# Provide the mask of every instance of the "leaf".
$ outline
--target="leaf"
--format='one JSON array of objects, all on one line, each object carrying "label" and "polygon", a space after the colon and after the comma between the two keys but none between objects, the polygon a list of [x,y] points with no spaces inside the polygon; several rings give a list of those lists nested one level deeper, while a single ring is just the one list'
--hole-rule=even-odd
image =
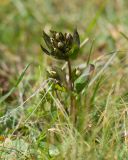
[{"label": "leaf", "polygon": [[50,52],[47,50],[41,45],[40,45],[43,52],[47,54],[48,55],[50,55]]},{"label": "leaf", "polygon": [[80,38],[76,28],[74,29],[73,38],[73,44],[70,55],[69,56],[70,58],[75,59],[77,57],[80,47]]},{"label": "leaf", "polygon": [[122,32],[120,32],[121,35],[127,40],[128,40],[128,36],[126,36],[126,34]]},{"label": "leaf", "polygon": [[89,78],[92,73],[93,72],[95,67],[94,66],[93,64],[90,64],[84,71],[80,76],[80,77],[77,78],[74,83],[76,91],[78,92],[76,93],[80,93],[85,87],[88,83],[89,82]]},{"label": "leaf", "polygon": [[30,64],[28,64],[23,71],[17,81],[14,87],[6,94],[0,98],[0,103],[1,103],[7,99],[15,90],[19,84],[22,80],[24,76],[27,69],[29,68]]},{"label": "leaf", "polygon": [[91,57],[94,44],[94,40],[93,39],[90,50],[87,61],[87,66],[89,64]]},{"label": "leaf", "polygon": [[79,49],[76,45],[74,45],[71,50],[70,55],[69,53],[69,58],[74,59],[76,59],[78,55]]},{"label": "leaf", "polygon": [[119,51],[114,52],[116,51],[110,53],[112,54],[112,55],[105,64],[102,68],[90,82],[89,85],[90,87],[97,79],[104,71],[109,65],[115,57],[118,52]]},{"label": "leaf", "polygon": [[103,4],[102,2],[99,8],[96,12],[94,17],[92,18],[91,19],[91,20],[86,29],[86,32],[89,36],[89,34],[94,28],[97,23],[98,19],[102,16],[101,15],[105,8],[107,1],[108,0],[104,0],[106,1],[103,1]]},{"label": "leaf", "polygon": [[102,81],[103,77],[104,76],[101,76],[97,83],[96,84],[96,85],[93,92],[90,102],[93,107],[94,104],[95,98],[99,88],[100,88],[100,85]]},{"label": "leaf", "polygon": [[50,30],[50,34],[51,33],[53,38],[55,38],[57,32],[52,30]]},{"label": "leaf", "polygon": [[77,31],[77,28],[74,29],[73,38],[73,42],[76,46],[80,47],[80,39],[79,35]]},{"label": "leaf", "polygon": [[43,31],[43,38],[46,44],[50,50],[52,49],[53,50],[52,44],[49,36]]},{"label": "leaf", "polygon": [[23,78],[25,74],[25,73],[29,67],[30,66],[30,62],[25,68],[19,77],[15,85],[15,87],[17,87]]}]

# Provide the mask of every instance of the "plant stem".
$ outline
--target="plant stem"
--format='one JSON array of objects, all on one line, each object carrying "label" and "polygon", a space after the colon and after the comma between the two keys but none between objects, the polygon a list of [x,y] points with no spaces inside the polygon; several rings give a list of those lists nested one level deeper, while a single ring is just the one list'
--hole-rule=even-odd
[{"label": "plant stem", "polygon": [[71,120],[74,126],[76,122],[76,109],[75,102],[75,98],[72,93],[74,91],[74,87],[72,79],[72,73],[70,60],[68,59],[67,63],[68,63],[69,77],[69,88],[71,93],[70,96],[70,104],[71,102],[70,110],[70,114]]},{"label": "plant stem", "polygon": [[68,62],[68,66],[69,74],[69,87],[72,92],[73,90],[72,77],[72,75],[71,71],[72,73],[71,69],[71,65],[70,60],[66,61]]}]

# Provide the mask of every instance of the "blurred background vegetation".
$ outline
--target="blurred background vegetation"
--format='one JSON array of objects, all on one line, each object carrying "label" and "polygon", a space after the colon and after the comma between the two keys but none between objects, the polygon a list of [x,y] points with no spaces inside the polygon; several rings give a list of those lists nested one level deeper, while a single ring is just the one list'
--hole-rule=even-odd
[{"label": "blurred background vegetation", "polygon": [[[54,64],[53,59],[42,54],[40,46],[42,42],[42,29],[47,32],[51,29],[63,32],[73,32],[73,28],[77,26],[80,35],[81,43],[84,39],[89,38],[89,41],[82,50],[78,61],[75,61],[74,64],[83,63],[86,61],[93,39],[94,43],[92,60],[94,60],[101,56],[106,57],[104,56],[113,51],[122,51],[117,56],[113,67],[110,71],[106,73],[109,79],[102,89],[102,97],[108,93],[107,89],[109,90],[114,82],[119,80],[121,84],[121,89],[117,88],[118,92],[118,95],[126,95],[127,93],[128,85],[126,85],[127,80],[127,69],[123,67],[127,67],[127,52],[128,48],[127,41],[119,32],[123,32],[127,37],[128,33],[128,0],[92,0],[88,1],[84,0],[13,0],[0,0],[0,96],[2,97],[10,91],[13,86],[15,85],[18,78],[27,64],[31,63],[29,68],[22,81],[18,87],[4,102],[0,103],[0,115],[3,116],[22,103],[34,90],[38,88],[45,78],[45,71],[48,67],[49,64]],[[7,137],[15,131],[15,121],[19,121],[16,116],[14,121],[10,120],[4,125],[0,123],[0,131],[1,135],[5,135]],[[40,134],[38,125],[37,112],[33,118],[27,126],[31,131],[28,137],[31,138],[35,134]],[[28,109],[27,113],[31,112],[35,104],[35,100],[32,100],[28,105]],[[38,115],[38,119],[42,116],[39,110]],[[26,135],[26,128],[22,128]],[[107,98],[103,97],[102,103]],[[23,113],[23,119],[25,119],[25,113]],[[20,141],[21,145],[25,141]],[[34,124],[32,120],[37,121]],[[32,142],[35,141],[34,136]],[[104,58],[103,62],[107,60]],[[98,101],[97,104],[101,102]],[[37,146],[32,147],[36,148]],[[110,80],[110,76],[112,76]]]},{"label": "blurred background vegetation", "polygon": [[[114,1],[106,0],[105,1],[99,0],[93,0],[89,1],[79,0],[75,0],[71,1],[65,0],[63,2],[58,0],[46,0],[48,1],[40,0],[1,0],[0,3],[0,69],[0,90],[2,95],[11,89],[9,88],[16,83],[15,82],[19,75],[16,73],[21,73],[24,67],[29,63],[33,63],[30,73],[27,78],[34,82],[38,79],[39,81],[39,74],[43,77],[44,75],[43,70],[47,67],[47,63],[51,64],[53,60],[49,57],[43,56],[40,46],[42,42],[42,30],[45,30],[47,32],[51,29],[64,32],[73,32],[73,28],[77,26],[80,36],[81,42],[85,39],[89,37],[91,41],[81,51],[82,54],[80,58],[81,59],[80,63],[82,63],[86,60],[92,41],[95,40],[94,51],[93,58],[103,55],[112,51],[121,50],[127,50],[127,42],[120,33],[121,32],[128,34],[127,28],[128,22],[127,18],[128,12],[127,10],[128,4],[127,0],[112,0]],[[120,56],[124,56],[125,52],[120,54]]]}]

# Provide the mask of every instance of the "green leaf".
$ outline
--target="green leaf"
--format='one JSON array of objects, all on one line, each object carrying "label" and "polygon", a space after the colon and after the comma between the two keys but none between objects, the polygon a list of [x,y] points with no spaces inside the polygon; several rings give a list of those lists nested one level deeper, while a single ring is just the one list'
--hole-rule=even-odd
[{"label": "green leaf", "polygon": [[53,50],[52,44],[49,36],[43,31],[43,37],[46,44],[50,50]]},{"label": "green leaf", "polygon": [[90,50],[87,61],[87,66],[89,64],[91,57],[94,44],[95,41],[93,39]]},{"label": "green leaf", "polygon": [[69,58],[74,59],[76,59],[78,55],[79,50],[78,46],[74,45],[71,50],[69,56]]},{"label": "green leaf", "polygon": [[28,64],[23,71],[19,77],[14,87],[6,94],[0,98],[0,103],[1,103],[7,99],[15,90],[18,86],[19,84],[22,80],[25,74],[25,73],[29,67],[31,65],[29,64]]},{"label": "green leaf", "polygon": [[94,70],[94,65],[90,64],[84,71],[80,76],[80,77],[77,78],[74,83],[76,91],[78,92],[76,93],[79,93],[85,88],[89,81],[90,76]]},{"label": "green leaf", "polygon": [[15,87],[17,87],[23,78],[25,74],[25,73],[29,67],[31,65],[29,64],[28,64],[23,71],[19,77],[16,83]]},{"label": "green leaf", "polygon": [[95,88],[94,89],[93,94],[90,101],[91,106],[95,105],[94,104],[95,98],[99,88],[100,88],[100,85],[104,77],[102,75],[96,84]]},{"label": "green leaf", "polygon": [[74,29],[73,38],[73,42],[76,46],[80,47],[80,39],[79,35],[77,31],[77,28]]},{"label": "green leaf", "polygon": [[121,35],[127,40],[128,40],[128,36],[126,36],[126,34],[122,32],[120,32]]},{"label": "green leaf", "polygon": [[41,45],[40,45],[42,50],[45,54],[50,55],[50,52],[47,50]]},{"label": "green leaf", "polygon": [[80,38],[76,28],[74,29],[73,38],[73,45],[71,51],[69,55],[70,58],[75,59],[76,59],[77,56],[80,49]]}]

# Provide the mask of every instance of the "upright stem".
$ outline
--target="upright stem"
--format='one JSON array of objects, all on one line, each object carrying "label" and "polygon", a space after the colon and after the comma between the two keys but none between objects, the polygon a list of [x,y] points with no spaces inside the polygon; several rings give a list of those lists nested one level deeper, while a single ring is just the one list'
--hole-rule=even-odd
[{"label": "upright stem", "polygon": [[72,76],[71,65],[69,58],[67,62],[68,62],[69,77],[69,86],[71,91],[73,91]]},{"label": "upright stem", "polygon": [[72,78],[72,73],[70,60],[68,59],[67,63],[68,63],[69,77],[69,88],[71,93],[70,94],[70,104],[71,102],[70,110],[70,114],[71,120],[73,124],[74,125],[75,125],[76,119],[76,109],[75,102],[75,98],[72,93],[74,90],[74,88]]}]

